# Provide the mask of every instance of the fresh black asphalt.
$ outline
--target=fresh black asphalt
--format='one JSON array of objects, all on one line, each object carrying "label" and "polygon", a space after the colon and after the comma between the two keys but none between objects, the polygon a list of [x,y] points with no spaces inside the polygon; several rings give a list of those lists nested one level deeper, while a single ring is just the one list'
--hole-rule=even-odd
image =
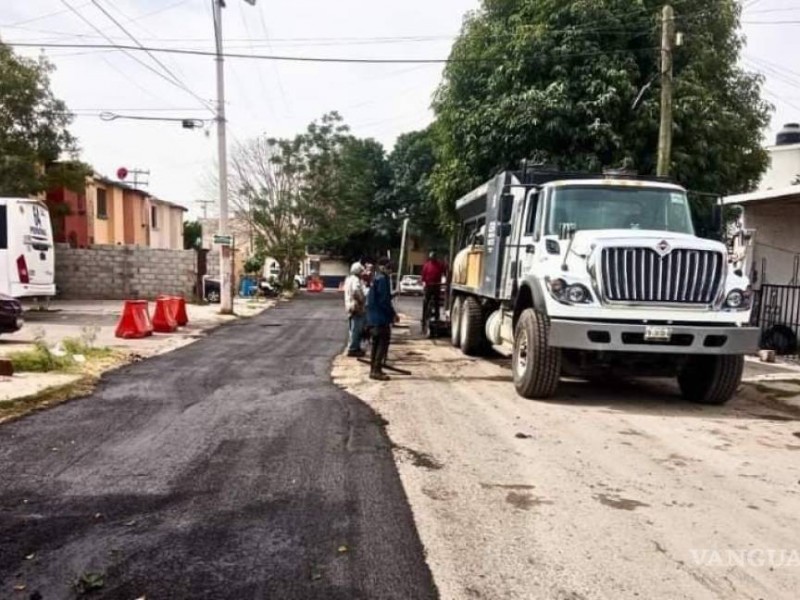
[{"label": "fresh black asphalt", "polygon": [[0,598],[74,599],[79,593],[73,585],[80,577],[103,586],[86,597],[117,599],[355,599],[359,598],[423,600],[437,595],[379,416],[330,382],[330,359],[344,347],[345,327],[340,295],[325,294],[281,304],[257,317],[222,327],[189,347],[109,373],[91,396],[0,426]]}]

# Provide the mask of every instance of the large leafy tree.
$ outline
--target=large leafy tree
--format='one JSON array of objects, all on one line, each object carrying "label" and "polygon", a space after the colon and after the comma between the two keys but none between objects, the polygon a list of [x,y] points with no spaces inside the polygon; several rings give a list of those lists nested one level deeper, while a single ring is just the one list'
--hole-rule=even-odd
[{"label": "large leafy tree", "polygon": [[431,178],[436,163],[435,146],[431,128],[409,132],[399,136],[389,157],[389,163],[392,174],[391,192],[393,201],[398,209],[398,217],[409,218],[413,232],[431,244],[441,237],[437,207],[432,193]]},{"label": "large leafy tree", "polygon": [[76,167],[47,169],[65,153],[76,153],[76,141],[67,129],[71,121],[71,116],[64,103],[55,97],[50,87],[50,74],[53,67],[43,58],[33,60],[18,56],[7,46],[0,42],[0,196],[28,196],[45,190],[54,184],[65,183],[73,189],[82,187],[87,168],[79,163],[69,163]]},{"label": "large leafy tree", "polygon": [[396,234],[397,211],[388,192],[391,174],[383,147],[376,140],[355,138],[337,113],[329,113],[311,124],[304,132],[289,139],[256,138],[236,147],[232,160],[231,192],[237,215],[249,222],[255,232],[259,254],[271,256],[280,263],[282,276],[291,281],[306,250],[356,258],[391,247]]},{"label": "large leafy tree", "polygon": [[[501,169],[512,167],[525,158],[567,169],[596,170],[606,167],[627,167],[648,175],[655,171],[658,133],[659,97],[657,81],[634,110],[631,105],[639,93],[659,72],[661,0],[483,0],[482,8],[467,15],[434,103],[439,157],[433,180],[434,192],[443,210],[450,211],[454,199]],[[740,6],[733,0],[680,0],[674,3],[677,29],[684,33],[684,45],[676,50],[674,76],[674,141],[671,175],[692,190],[723,193],[745,192],[755,186],[768,160],[760,142],[771,109],[760,97],[761,79],[737,67],[743,41],[739,30]]]}]

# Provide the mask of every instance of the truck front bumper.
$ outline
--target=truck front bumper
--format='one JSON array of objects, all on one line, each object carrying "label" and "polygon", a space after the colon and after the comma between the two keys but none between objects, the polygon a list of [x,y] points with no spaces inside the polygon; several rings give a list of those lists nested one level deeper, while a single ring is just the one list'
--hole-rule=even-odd
[{"label": "truck front bumper", "polygon": [[740,355],[753,353],[758,350],[760,330],[753,327],[691,325],[668,326],[672,334],[668,341],[645,341],[647,324],[560,320],[555,319],[550,322],[549,345],[553,347],[582,350],[657,353],[729,355]]}]

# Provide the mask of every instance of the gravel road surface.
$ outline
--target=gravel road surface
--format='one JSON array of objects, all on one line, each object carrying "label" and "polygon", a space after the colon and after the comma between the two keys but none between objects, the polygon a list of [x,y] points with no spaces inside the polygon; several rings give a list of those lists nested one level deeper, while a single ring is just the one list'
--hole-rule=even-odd
[{"label": "gravel road surface", "polygon": [[[392,361],[412,375],[396,374],[388,384],[367,381],[364,367],[339,358],[334,369],[335,380],[366,401],[388,421],[387,431],[396,445],[395,456],[438,590],[447,600],[554,599],[566,600],[797,599],[800,595],[800,426],[797,412],[748,388],[726,407],[702,407],[681,401],[672,382],[566,382],[558,398],[548,402],[523,400],[514,393],[508,359],[469,359],[451,347],[448,340],[429,341],[396,329]],[[418,318],[419,306],[403,299],[402,309]]]},{"label": "gravel road surface", "polygon": [[281,304],[257,317],[220,328],[206,338],[177,351],[108,374],[93,395],[0,427],[0,598],[40,598],[50,600],[75,597],[74,583],[83,577],[83,589],[102,584],[91,598],[136,599],[352,599],[356,598],[425,599],[437,596],[382,424],[373,411],[329,382],[331,358],[343,348],[345,331],[340,295],[325,294]]}]

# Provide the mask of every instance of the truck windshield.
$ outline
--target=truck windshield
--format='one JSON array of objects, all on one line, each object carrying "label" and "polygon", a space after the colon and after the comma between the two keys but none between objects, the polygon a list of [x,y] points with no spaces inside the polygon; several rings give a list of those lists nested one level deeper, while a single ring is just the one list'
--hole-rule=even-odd
[{"label": "truck windshield", "polygon": [[557,235],[563,223],[574,223],[578,230],[629,229],[664,231],[693,234],[693,229],[688,199],[683,191],[671,189],[600,186],[556,187],[551,199],[545,230],[547,235]]}]

